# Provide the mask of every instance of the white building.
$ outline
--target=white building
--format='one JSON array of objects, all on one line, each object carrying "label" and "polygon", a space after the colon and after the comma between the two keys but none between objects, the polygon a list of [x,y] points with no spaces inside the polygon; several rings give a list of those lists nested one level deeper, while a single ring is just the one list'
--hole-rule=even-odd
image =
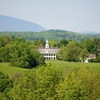
[{"label": "white building", "polygon": [[96,58],[96,54],[89,54],[87,59],[86,57],[86,60],[83,62],[88,63],[89,61],[87,60],[91,59],[95,59]]},{"label": "white building", "polygon": [[56,53],[57,53],[59,49],[57,48],[49,48],[49,44],[47,39],[46,41],[45,48],[40,48],[39,47],[38,52],[43,55],[46,60],[56,60],[57,58],[56,57]]}]

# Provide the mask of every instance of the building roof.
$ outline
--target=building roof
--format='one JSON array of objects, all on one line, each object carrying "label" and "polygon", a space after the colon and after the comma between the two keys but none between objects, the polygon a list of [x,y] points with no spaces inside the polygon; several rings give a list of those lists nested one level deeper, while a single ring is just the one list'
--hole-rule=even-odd
[{"label": "building roof", "polygon": [[56,54],[57,53],[59,49],[57,48],[49,48],[49,44],[47,39],[46,41],[45,48],[39,48],[38,51],[40,54]]},{"label": "building roof", "polygon": [[92,58],[90,59],[95,58],[96,58],[96,54],[90,54],[89,53],[88,58]]},{"label": "building roof", "polygon": [[98,51],[99,52],[100,52],[100,48],[96,50]]},{"label": "building roof", "polygon": [[53,54],[57,53],[59,49],[57,48],[40,48],[38,49],[39,53],[44,54],[49,54],[47,53],[52,54]]}]

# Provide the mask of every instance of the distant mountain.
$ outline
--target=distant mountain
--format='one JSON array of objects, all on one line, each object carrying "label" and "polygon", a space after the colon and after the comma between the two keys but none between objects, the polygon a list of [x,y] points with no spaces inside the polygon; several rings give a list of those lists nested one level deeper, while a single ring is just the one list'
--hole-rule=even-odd
[{"label": "distant mountain", "polygon": [[16,31],[25,31],[23,32],[27,31],[25,32],[30,31],[35,32],[46,31],[44,30],[46,29],[41,26],[35,23],[30,22],[26,21],[11,17],[2,15],[0,15],[0,31],[13,31],[11,32]]},{"label": "distant mountain", "polygon": [[85,32],[80,32],[78,33],[85,34],[98,34],[100,32],[90,31],[83,31]]}]

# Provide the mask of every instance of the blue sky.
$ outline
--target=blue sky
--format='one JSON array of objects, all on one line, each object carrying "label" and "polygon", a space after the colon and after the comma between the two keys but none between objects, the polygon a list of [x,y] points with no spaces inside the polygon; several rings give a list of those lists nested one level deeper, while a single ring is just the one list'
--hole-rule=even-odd
[{"label": "blue sky", "polygon": [[60,29],[65,30],[78,32],[89,31],[93,31],[100,32],[100,0],[0,0],[0,14],[3,15],[11,16],[16,18],[25,20],[36,23],[42,26],[47,29]]}]

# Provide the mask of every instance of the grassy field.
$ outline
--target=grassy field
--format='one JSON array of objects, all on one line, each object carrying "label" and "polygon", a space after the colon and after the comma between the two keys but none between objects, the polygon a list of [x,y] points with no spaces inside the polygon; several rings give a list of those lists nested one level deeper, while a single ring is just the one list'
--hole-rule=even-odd
[{"label": "grassy field", "polygon": [[[54,66],[59,68],[62,69],[64,76],[70,71],[74,68],[77,67],[85,67],[90,68],[94,71],[100,71],[100,63],[85,63],[77,62],[79,63],[73,62],[68,62],[56,60],[52,60],[52,61],[47,60],[46,63],[50,63],[54,65]],[[0,63],[0,71],[10,76],[11,78],[13,74],[14,75],[16,73],[18,73],[29,70],[27,69],[15,67],[10,66],[9,63]]]},{"label": "grassy field", "polygon": [[9,63],[0,63],[0,71],[4,73],[5,75],[6,73],[9,77],[13,77],[11,76],[14,75],[16,73],[23,73],[21,72],[25,71],[29,69],[26,69],[15,67],[10,66]]},{"label": "grassy field", "polygon": [[92,69],[94,72],[98,72],[99,71],[100,73],[100,63],[89,63],[75,62],[69,62],[56,60],[49,61],[51,60],[46,60],[46,63],[50,63],[54,65],[54,66],[62,69],[64,76],[67,76],[65,75],[73,69],[73,68],[78,67],[84,67]]},{"label": "grassy field", "polygon": [[89,63],[75,62],[69,62],[56,60],[49,61],[51,60],[46,60],[46,63],[51,63],[55,65],[55,66],[62,67],[89,67],[93,69],[94,69],[94,70],[99,68],[100,71],[100,63]]}]

